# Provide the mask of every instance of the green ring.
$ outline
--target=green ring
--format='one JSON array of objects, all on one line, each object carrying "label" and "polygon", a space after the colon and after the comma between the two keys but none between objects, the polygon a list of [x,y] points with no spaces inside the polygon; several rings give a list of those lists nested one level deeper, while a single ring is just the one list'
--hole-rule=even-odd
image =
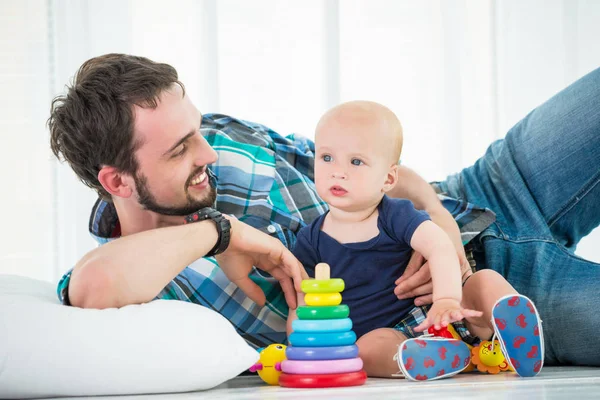
[{"label": "green ring", "polygon": [[347,318],[349,315],[349,307],[344,304],[334,306],[302,306],[297,308],[297,315],[299,319],[307,320],[322,319],[332,319]]},{"label": "green ring", "polygon": [[333,279],[321,280],[310,279],[301,281],[301,288],[304,293],[339,293],[343,291],[345,287],[344,281],[338,277]]}]

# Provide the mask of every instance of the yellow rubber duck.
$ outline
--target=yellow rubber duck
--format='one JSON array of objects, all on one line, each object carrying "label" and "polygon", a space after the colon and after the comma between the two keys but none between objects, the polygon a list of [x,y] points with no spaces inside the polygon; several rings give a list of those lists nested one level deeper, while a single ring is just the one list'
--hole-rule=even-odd
[{"label": "yellow rubber duck", "polygon": [[259,377],[265,382],[270,385],[278,385],[279,379],[281,372],[281,362],[286,359],[286,346],[281,344],[272,344],[264,348],[258,349],[259,353],[259,361],[248,369],[252,372],[258,372]]}]

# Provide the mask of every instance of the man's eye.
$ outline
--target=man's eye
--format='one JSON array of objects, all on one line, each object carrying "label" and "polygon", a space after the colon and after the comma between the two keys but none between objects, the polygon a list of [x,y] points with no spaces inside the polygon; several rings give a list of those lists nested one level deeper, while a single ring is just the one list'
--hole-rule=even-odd
[{"label": "man's eye", "polygon": [[351,163],[352,165],[359,166],[365,163],[359,159],[355,159],[357,158],[353,159],[352,158]]},{"label": "man's eye", "polygon": [[182,144],[181,147],[181,149],[173,154],[173,157],[177,157],[183,155],[187,149],[187,146],[184,144]]},{"label": "man's eye", "polygon": [[323,155],[322,157],[323,161],[328,162],[330,162],[332,159],[333,158],[329,155]]}]

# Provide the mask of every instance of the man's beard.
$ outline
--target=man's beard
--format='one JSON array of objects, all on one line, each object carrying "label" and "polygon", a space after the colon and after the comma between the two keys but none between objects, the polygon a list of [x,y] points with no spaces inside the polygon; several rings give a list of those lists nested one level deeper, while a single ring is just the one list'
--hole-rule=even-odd
[{"label": "man's beard", "polygon": [[216,199],[216,186],[210,172],[206,168],[207,178],[209,182],[208,192],[205,199],[197,200],[190,196],[188,189],[190,184],[191,177],[192,177],[202,170],[200,169],[190,176],[185,186],[187,200],[187,204],[180,207],[176,207],[160,205],[156,200],[155,196],[150,191],[147,182],[147,178],[143,175],[134,174],[134,180],[136,185],[138,201],[143,208],[150,211],[163,215],[174,216],[186,216],[205,207],[213,207]]}]

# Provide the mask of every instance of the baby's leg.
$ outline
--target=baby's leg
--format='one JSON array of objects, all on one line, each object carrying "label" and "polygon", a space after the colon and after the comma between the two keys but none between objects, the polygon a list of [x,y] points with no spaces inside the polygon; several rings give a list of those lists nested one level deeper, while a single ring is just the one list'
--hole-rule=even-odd
[{"label": "baby's leg", "polygon": [[358,339],[356,343],[359,349],[359,355],[362,359],[364,364],[364,368],[369,377],[376,377],[391,378],[393,374],[397,374],[399,371],[398,363],[393,359],[398,350],[398,346],[407,339],[402,333],[391,328],[380,328],[369,332]]},{"label": "baby's leg", "polygon": [[528,298],[519,294],[502,276],[491,270],[480,270],[467,280],[463,289],[463,301],[464,307],[483,311],[483,317],[469,319],[467,325],[470,331],[483,339],[487,339],[495,332],[507,361],[512,368],[522,377],[531,377],[536,375],[541,371],[544,360],[543,332],[538,312],[533,302]]},{"label": "baby's leg", "polygon": [[499,299],[505,296],[518,293],[501,275],[494,271],[489,269],[485,269],[475,272],[465,283],[463,289],[463,299],[462,304],[464,308],[471,309],[483,312],[482,317],[471,318],[467,318],[467,326],[470,332],[483,340],[488,340],[492,337],[494,330],[491,322],[492,318],[492,308]]}]

